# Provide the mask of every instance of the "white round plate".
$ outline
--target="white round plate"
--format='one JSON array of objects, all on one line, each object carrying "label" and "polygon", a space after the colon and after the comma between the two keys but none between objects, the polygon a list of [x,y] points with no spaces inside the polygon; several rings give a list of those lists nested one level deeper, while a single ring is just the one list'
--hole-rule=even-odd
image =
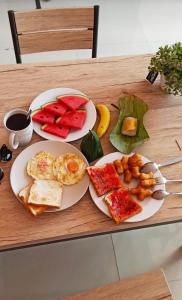
[{"label": "white round plate", "polygon": [[[10,181],[12,189],[17,198],[20,191],[34,180],[28,175],[26,170],[27,162],[40,151],[46,151],[57,157],[65,154],[68,152],[74,153],[83,159],[88,167],[88,163],[86,159],[80,151],[72,145],[63,142],[51,141],[41,141],[30,146],[23,150],[15,160],[12,166],[10,174]],[[61,207],[60,209],[54,209],[48,211],[56,211],[63,210],[73,205],[79,201],[86,192],[89,185],[89,179],[87,174],[85,174],[81,181],[76,184],[68,186],[63,186],[63,195]]]},{"label": "white round plate", "polygon": [[[51,134],[45,132],[41,130],[41,125],[35,122],[33,122],[33,127],[35,132],[42,137],[49,140],[55,141],[59,141],[70,142],[81,138],[87,134],[93,127],[96,121],[96,111],[95,106],[91,100],[89,100],[87,104],[83,107],[85,108],[87,113],[85,122],[82,128],[83,129],[71,131],[65,139],[60,137],[55,136]],[[43,105],[47,103],[52,101],[56,101],[56,97],[61,95],[70,94],[79,94],[85,96],[87,96],[86,95],[79,91],[74,89],[66,88],[54,88],[56,89],[51,89],[44,92],[37,96],[33,101],[30,106],[30,109],[33,111],[40,108]]]},{"label": "white round plate", "polygon": [[[138,214],[129,218],[123,222],[135,222],[142,221],[149,218],[157,212],[163,204],[164,200],[156,200],[150,197],[149,197],[142,201],[138,201],[138,203],[142,206],[143,210]],[[103,200],[105,196],[98,197],[92,184],[93,183],[90,183],[89,188],[90,193],[93,200],[97,207],[105,214],[110,217],[111,217],[110,213],[108,210],[107,206],[104,202]],[[117,159],[121,159],[123,155],[122,153],[118,152],[114,152],[103,157],[94,165],[96,166],[100,166],[106,163],[112,162]],[[153,190],[161,189],[165,190],[165,184],[161,184],[154,187]],[[124,184],[130,188],[136,186],[136,180],[133,179],[131,184],[129,185]],[[155,173],[155,177],[162,177],[162,175],[160,171],[159,170]],[[150,160],[143,156],[142,157],[142,161],[145,163],[150,161]],[[133,153],[129,155],[133,155]]]}]

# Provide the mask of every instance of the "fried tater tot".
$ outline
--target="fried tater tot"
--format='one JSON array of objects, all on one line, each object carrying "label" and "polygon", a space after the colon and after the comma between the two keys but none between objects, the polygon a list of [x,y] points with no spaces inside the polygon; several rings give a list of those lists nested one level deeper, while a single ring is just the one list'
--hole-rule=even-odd
[{"label": "fried tater tot", "polygon": [[133,188],[130,190],[131,194],[136,195],[138,200],[142,201],[146,198],[152,195],[152,191],[149,189],[144,188],[139,185],[135,188]]},{"label": "fried tater tot", "polygon": [[132,172],[131,174],[130,170],[125,170],[124,173],[124,179],[125,183],[130,183],[132,179]]},{"label": "fried tater tot", "polygon": [[151,196],[152,195],[152,191],[149,189],[143,189],[145,188],[141,189],[139,194],[137,194],[137,199],[141,201],[142,201],[146,198]]},{"label": "fried tater tot", "polygon": [[133,167],[130,169],[133,177],[135,178],[139,178],[140,176],[140,169],[137,165],[136,167]]},{"label": "fried tater tot", "polygon": [[153,172],[149,172],[148,174],[144,173],[141,173],[140,176],[140,180],[153,179],[154,177],[154,176]]},{"label": "fried tater tot", "polygon": [[128,156],[123,156],[121,160],[121,164],[122,164],[124,170],[127,170],[128,168]]},{"label": "fried tater tot", "polygon": [[118,174],[122,174],[124,171],[123,164],[122,166],[121,160],[118,159],[114,161],[114,165],[116,170]]},{"label": "fried tater tot", "polygon": [[131,194],[136,195],[140,192],[140,191],[138,187],[134,188],[131,188],[130,190]]},{"label": "fried tater tot", "polygon": [[140,169],[144,166],[144,163],[141,159],[139,160],[138,161],[137,165],[138,165]]},{"label": "fried tater tot", "polygon": [[156,181],[153,177],[153,179],[149,179],[141,180],[140,185],[143,187],[148,187],[155,186],[156,185]]},{"label": "fried tater tot", "polygon": [[135,153],[135,154],[129,157],[128,162],[129,166],[133,167],[138,166],[138,161],[142,160],[141,159],[141,156],[139,154]]}]

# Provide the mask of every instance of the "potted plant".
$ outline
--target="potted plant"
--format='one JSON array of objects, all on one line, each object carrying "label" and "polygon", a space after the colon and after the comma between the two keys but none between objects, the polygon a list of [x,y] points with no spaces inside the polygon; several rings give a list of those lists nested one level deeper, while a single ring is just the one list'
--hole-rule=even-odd
[{"label": "potted plant", "polygon": [[161,86],[165,91],[169,93],[173,93],[175,95],[182,95],[182,43],[178,42],[173,45],[165,45],[164,47],[160,47],[158,51],[155,56],[151,58],[150,64],[148,68],[150,72],[152,72],[156,73],[156,72],[160,73],[161,77]]}]

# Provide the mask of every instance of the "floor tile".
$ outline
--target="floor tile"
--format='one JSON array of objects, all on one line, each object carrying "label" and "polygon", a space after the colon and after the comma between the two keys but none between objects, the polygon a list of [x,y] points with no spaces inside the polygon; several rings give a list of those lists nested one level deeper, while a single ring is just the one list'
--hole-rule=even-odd
[{"label": "floor tile", "polygon": [[181,300],[182,298],[182,280],[177,280],[175,281],[171,281],[169,282],[169,286],[173,296],[173,300]]},{"label": "floor tile", "polygon": [[26,249],[1,253],[0,256],[0,299],[7,300],[27,300],[31,299],[38,300],[48,300],[57,299],[61,296],[78,293],[83,290],[97,287],[117,280],[119,279],[112,244],[111,235],[90,238],[68,242]]},{"label": "floor tile", "polygon": [[160,226],[157,227],[132,231],[128,232],[118,233],[112,235],[116,255],[120,278],[126,278],[132,276],[158,268],[163,268],[164,271],[168,280],[173,280],[182,279],[182,224],[178,224],[174,225]]}]

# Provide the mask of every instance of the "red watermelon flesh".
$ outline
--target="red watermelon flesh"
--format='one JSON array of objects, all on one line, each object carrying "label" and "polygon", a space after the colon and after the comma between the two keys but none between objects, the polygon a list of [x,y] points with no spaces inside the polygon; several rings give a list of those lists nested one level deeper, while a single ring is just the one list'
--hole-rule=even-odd
[{"label": "red watermelon flesh", "polygon": [[61,127],[55,124],[46,124],[44,125],[43,125],[41,129],[45,132],[46,132],[53,135],[63,138],[66,138],[70,130],[69,128],[65,127]]},{"label": "red watermelon flesh", "polygon": [[86,111],[82,110],[77,110],[79,111],[70,111],[66,113],[61,117],[56,120],[57,125],[61,126],[65,126],[71,128],[77,129],[81,129],[82,128],[85,121],[86,115]]},{"label": "red watermelon flesh", "polygon": [[32,120],[40,124],[54,124],[55,120],[55,116],[52,114],[42,110],[37,110],[33,112],[31,116],[32,116]]},{"label": "red watermelon flesh", "polygon": [[76,110],[81,107],[79,106],[83,106],[90,100],[86,97],[81,95],[65,95],[61,96],[58,96],[57,99],[60,103],[63,103],[69,107],[69,109],[74,110]]},{"label": "red watermelon flesh", "polygon": [[54,102],[50,102],[42,106],[42,108],[43,110],[53,114],[57,116],[61,116],[61,115],[65,114],[65,113],[68,109],[68,108],[64,103]]}]

